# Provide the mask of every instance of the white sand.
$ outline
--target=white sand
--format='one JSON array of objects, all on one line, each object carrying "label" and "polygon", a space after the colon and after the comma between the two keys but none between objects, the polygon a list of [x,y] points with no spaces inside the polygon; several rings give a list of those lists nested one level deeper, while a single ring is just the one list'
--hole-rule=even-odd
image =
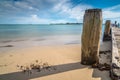
[{"label": "white sand", "polygon": [[[81,56],[80,51],[80,45],[62,45],[60,46],[46,46],[36,47],[20,49],[10,51],[3,54],[4,53],[0,53],[0,80],[110,80],[108,71],[98,71],[100,70],[90,68],[90,66],[85,66],[80,64],[80,60]],[[57,66],[57,70],[51,71],[47,71],[37,72],[30,75],[19,72],[18,67],[17,69],[16,65],[27,65],[35,61],[36,60],[38,60],[44,62],[48,62],[50,64],[55,65]]]}]

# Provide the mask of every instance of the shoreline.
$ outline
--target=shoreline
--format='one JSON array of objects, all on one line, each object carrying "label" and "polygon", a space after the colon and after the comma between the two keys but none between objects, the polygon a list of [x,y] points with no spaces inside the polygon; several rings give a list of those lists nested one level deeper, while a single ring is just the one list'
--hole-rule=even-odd
[{"label": "shoreline", "polygon": [[0,52],[5,52],[11,50],[24,48],[31,47],[36,47],[39,46],[37,47],[44,46],[55,46],[59,45],[57,46],[61,45],[59,46],[63,45],[78,44],[80,44],[79,38],[80,40],[80,35],[62,35],[60,36],[51,36],[39,37],[27,39],[9,39],[5,40],[7,39],[3,40],[0,40]]}]

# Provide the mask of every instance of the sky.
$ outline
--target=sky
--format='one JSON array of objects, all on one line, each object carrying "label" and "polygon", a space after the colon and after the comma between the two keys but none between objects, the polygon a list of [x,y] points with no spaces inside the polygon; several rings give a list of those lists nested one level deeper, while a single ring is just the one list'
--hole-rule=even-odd
[{"label": "sky", "polygon": [[75,22],[83,23],[83,16],[86,9],[98,8],[102,9],[103,24],[106,20],[111,20],[113,23],[116,19],[116,21],[120,22],[120,0],[0,0],[0,24],[41,24],[58,23],[63,23],[70,22],[77,23]]}]

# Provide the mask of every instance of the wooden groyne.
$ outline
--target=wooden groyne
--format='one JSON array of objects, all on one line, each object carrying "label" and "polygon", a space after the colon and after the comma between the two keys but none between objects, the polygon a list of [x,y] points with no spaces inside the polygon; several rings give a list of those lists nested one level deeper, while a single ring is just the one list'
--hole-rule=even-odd
[{"label": "wooden groyne", "polygon": [[[109,20],[106,21],[105,25],[105,29],[103,38],[103,42],[107,43],[107,45],[109,41],[110,43],[109,50],[105,51],[100,51],[100,39],[102,23],[102,10],[100,9],[89,9],[85,11],[84,19],[83,24],[83,28],[81,48],[82,57],[81,58],[81,63],[85,65],[92,65],[93,68],[98,68],[100,70],[110,70],[110,77],[114,80],[120,80],[120,27],[119,29],[116,25],[116,22],[112,27],[111,25],[111,21]],[[108,65],[105,61],[105,63],[101,63],[100,57],[100,53],[105,53],[106,55],[106,51],[110,56],[109,60],[110,59],[109,64]],[[110,45],[111,44],[113,45]]]},{"label": "wooden groyne", "polygon": [[111,78],[115,80],[120,80],[120,28],[114,27],[112,25],[111,29],[112,41],[112,52],[111,65],[111,71],[110,69]]}]

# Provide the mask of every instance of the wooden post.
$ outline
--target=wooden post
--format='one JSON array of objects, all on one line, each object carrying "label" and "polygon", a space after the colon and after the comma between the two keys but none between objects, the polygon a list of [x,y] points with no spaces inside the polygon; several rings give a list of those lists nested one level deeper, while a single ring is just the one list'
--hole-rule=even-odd
[{"label": "wooden post", "polygon": [[109,20],[107,20],[105,24],[105,30],[104,34],[106,35],[110,35],[110,29],[111,21]]},{"label": "wooden post", "polygon": [[105,24],[105,29],[103,39],[103,41],[110,41],[111,40],[110,29],[111,21],[109,20],[107,20]]},{"label": "wooden post", "polygon": [[82,43],[81,50],[82,54],[81,63],[85,65],[91,65],[95,63],[98,63],[99,60],[98,59],[99,50],[100,42],[100,38],[102,23],[102,10],[100,9],[89,9],[85,11],[83,26],[82,41],[81,39]]},{"label": "wooden post", "polygon": [[116,20],[114,26],[117,27],[117,22]]}]

